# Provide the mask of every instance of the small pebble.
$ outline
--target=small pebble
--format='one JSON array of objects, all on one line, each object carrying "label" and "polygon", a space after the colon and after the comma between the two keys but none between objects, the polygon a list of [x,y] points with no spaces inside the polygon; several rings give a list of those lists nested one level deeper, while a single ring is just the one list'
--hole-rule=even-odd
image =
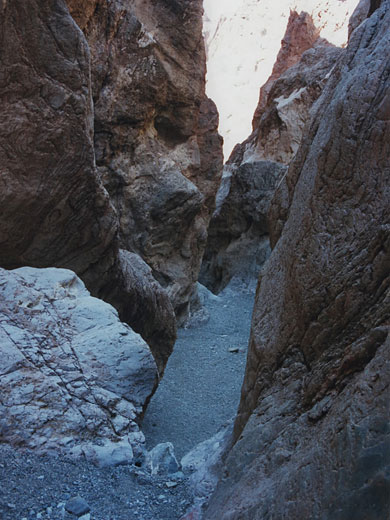
[{"label": "small pebble", "polygon": [[168,481],[164,484],[169,488],[172,488],[177,486],[179,484],[176,482],[172,481]]},{"label": "small pebble", "polygon": [[79,517],[79,516],[84,515],[90,511],[91,509],[87,502],[81,497],[80,496],[76,496],[71,498],[66,502],[65,507],[65,508],[67,512]]},{"label": "small pebble", "polygon": [[229,352],[232,353],[237,353],[239,352],[239,348],[237,347],[231,347],[230,349],[229,347]]}]

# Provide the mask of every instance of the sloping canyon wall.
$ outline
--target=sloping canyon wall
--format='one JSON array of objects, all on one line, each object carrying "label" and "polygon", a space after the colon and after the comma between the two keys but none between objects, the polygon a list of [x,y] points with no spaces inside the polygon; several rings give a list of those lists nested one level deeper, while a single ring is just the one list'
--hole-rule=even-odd
[{"label": "sloping canyon wall", "polygon": [[390,226],[390,103],[390,2],[386,0],[353,32],[347,49],[340,56],[317,103],[299,149],[274,199],[271,231],[273,250],[259,283],[256,297],[246,372],[232,445],[226,454],[219,484],[204,516],[210,520],[278,518],[340,520],[386,519],[389,511],[389,392],[390,358],[389,326],[390,310],[389,276],[390,254],[389,234]]},{"label": "sloping canyon wall", "polygon": [[330,72],[342,50],[321,37],[320,26],[316,26],[311,15],[305,12],[291,11],[285,35],[270,77],[260,90],[259,100],[253,119],[253,132],[243,143],[236,145],[224,169],[222,183],[217,196],[217,206],[212,218],[200,276],[200,280],[214,292],[218,292],[225,287],[234,275],[248,281],[257,279],[261,267],[269,255],[269,236],[268,213],[272,197],[285,172],[286,167],[294,156],[301,141],[305,126],[309,119],[311,108],[322,92]]},{"label": "sloping canyon wall", "polygon": [[149,342],[161,372],[172,348],[176,332],[176,321],[186,317],[194,291],[222,165],[221,140],[217,133],[218,117],[215,107],[204,93],[205,57],[202,35],[202,1],[116,2],[91,1],[85,2],[34,0],[28,3],[17,0],[0,4],[1,71],[0,84],[1,105],[0,140],[1,183],[0,265],[8,269],[28,265],[38,267],[58,266],[71,269],[81,276],[93,294],[113,303],[127,322]]}]

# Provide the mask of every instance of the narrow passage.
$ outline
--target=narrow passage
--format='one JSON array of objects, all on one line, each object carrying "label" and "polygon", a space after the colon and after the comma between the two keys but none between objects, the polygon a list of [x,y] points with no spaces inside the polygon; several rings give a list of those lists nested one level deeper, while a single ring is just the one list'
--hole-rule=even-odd
[{"label": "narrow passage", "polygon": [[204,299],[205,310],[210,316],[208,322],[186,329],[180,329],[174,351],[168,362],[164,377],[146,412],[142,428],[145,434],[148,450],[162,442],[172,442],[178,459],[199,443],[214,435],[223,424],[235,415],[238,406],[245,367],[255,287],[244,287],[236,282],[228,287],[217,297],[202,287],[201,294]]}]

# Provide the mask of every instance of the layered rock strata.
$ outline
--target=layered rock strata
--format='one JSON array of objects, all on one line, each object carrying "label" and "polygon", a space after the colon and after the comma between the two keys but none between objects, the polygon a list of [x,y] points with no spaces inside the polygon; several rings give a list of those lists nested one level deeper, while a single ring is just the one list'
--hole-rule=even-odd
[{"label": "layered rock strata", "polygon": [[0,350],[2,362],[0,372],[0,440],[18,447],[28,447],[43,452],[54,450],[77,457],[82,455],[101,465],[133,462],[143,454],[144,437],[138,426],[140,416],[157,383],[158,371],[148,346],[141,337],[120,321],[114,308],[98,299],[91,297],[80,279],[69,270],[51,268],[39,269],[27,267],[9,271],[0,268]]},{"label": "layered rock strata", "polygon": [[205,55],[202,34],[202,1],[144,2],[133,0],[128,2],[113,2],[97,1],[89,17],[84,9],[81,13],[78,2],[68,1],[71,12],[87,37],[92,57],[92,82],[95,113],[95,144],[97,167],[119,216],[119,241],[123,249],[139,254],[152,269],[153,275],[168,292],[180,322],[186,317],[198,274],[206,240],[208,223],[215,204],[215,197],[222,169],[222,144],[217,132],[218,116],[215,106],[205,95]]},{"label": "layered rock strata", "polygon": [[316,28],[310,15],[293,11],[290,15],[288,26],[272,74],[260,91],[260,96],[253,120],[253,132],[246,141],[236,146],[224,169],[223,180],[218,195],[218,205],[210,224],[208,239],[200,277],[202,283],[217,293],[236,275],[247,280],[256,279],[262,265],[269,255],[269,230],[267,217],[272,197],[285,169],[295,154],[301,141],[304,128],[310,116],[310,110],[324,88],[329,73],[342,50],[331,45],[319,36],[320,30]]},{"label": "layered rock strata", "polygon": [[389,346],[390,292],[389,254],[390,156],[389,98],[390,76],[390,4],[387,0],[352,33],[348,48],[339,59],[317,104],[302,144],[288,171],[284,188],[284,212],[274,236],[274,248],[257,291],[246,372],[232,446],[226,455],[222,477],[205,515],[206,519],[320,518],[325,519],[385,519],[389,510],[389,416],[388,385],[390,373]]}]

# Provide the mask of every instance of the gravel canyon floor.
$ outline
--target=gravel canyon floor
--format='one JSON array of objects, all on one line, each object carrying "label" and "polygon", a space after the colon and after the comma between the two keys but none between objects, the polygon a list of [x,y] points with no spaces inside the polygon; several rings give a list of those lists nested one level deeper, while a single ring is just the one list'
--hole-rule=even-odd
[{"label": "gravel canyon floor", "polygon": [[[165,375],[146,413],[143,429],[146,436],[148,449],[161,442],[173,442],[178,460],[198,443],[212,436],[236,412],[245,365],[247,345],[254,294],[253,288],[245,288],[231,285],[218,297],[201,288],[201,295],[204,305],[187,328],[180,330],[176,346],[167,366]],[[66,512],[65,505],[70,498],[80,496],[86,501],[91,511],[82,516],[83,520],[178,520],[191,504],[191,494],[186,477],[152,477],[141,468],[133,466],[122,466],[111,468],[98,468],[85,461],[75,462],[48,456],[41,457],[30,452],[16,451],[4,444],[0,449],[0,520],[50,520],[77,518]]]},{"label": "gravel canyon floor", "polygon": [[[149,448],[161,442],[173,442],[177,456],[181,457],[197,444],[214,435],[223,424],[234,416],[237,410],[244,373],[254,295],[254,287],[244,287],[234,282],[216,297],[205,288],[201,288],[201,297],[206,301],[200,316],[194,316],[188,328],[180,329],[176,345],[167,365],[165,375],[147,410],[143,425]],[[198,320],[207,319],[207,313],[210,319],[202,325]]]}]

